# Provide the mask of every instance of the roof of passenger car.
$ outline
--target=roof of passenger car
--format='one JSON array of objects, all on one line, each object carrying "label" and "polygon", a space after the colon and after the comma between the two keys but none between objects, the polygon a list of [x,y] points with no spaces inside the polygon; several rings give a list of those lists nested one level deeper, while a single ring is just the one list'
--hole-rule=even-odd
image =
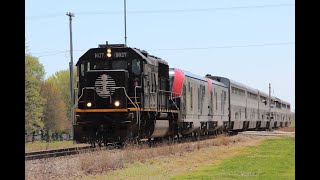
[{"label": "roof of passenger car", "polygon": [[[192,78],[204,81],[207,81],[207,79],[198,75],[192,73],[188,71],[179,69],[180,70],[185,74],[185,76],[191,77]],[[228,87],[226,85],[222,83],[215,80],[210,79],[213,85],[214,84],[224,87]]]},{"label": "roof of passenger car", "polygon": [[230,84],[233,85],[238,86],[236,87],[244,88],[246,91],[257,94],[258,92],[258,90],[250,87],[243,84],[230,79],[228,80],[230,80]]}]

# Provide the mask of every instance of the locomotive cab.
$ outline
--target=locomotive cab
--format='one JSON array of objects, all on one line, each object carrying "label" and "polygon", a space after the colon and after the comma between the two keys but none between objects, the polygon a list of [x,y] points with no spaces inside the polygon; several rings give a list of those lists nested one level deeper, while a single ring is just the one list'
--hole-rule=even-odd
[{"label": "locomotive cab", "polygon": [[126,96],[134,97],[135,87],[141,86],[142,63],[142,59],[139,57],[128,48],[122,47],[114,47],[106,47],[91,49],[79,59],[77,64],[78,72],[78,95],[79,99],[78,104],[79,109],[111,109],[115,108],[120,109],[124,109],[135,106],[127,105],[131,103]]}]

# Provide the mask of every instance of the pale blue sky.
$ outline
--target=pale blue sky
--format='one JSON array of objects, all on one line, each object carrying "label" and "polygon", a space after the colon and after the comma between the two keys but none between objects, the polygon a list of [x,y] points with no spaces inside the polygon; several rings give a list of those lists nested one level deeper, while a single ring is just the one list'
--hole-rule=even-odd
[{"label": "pale blue sky", "polygon": [[[196,1],[180,0],[127,0],[127,45],[146,50],[150,53],[166,60],[171,67],[177,67],[194,73],[203,76],[208,73],[214,75],[223,76],[268,93],[268,84],[271,83],[274,95],[291,103],[293,112],[295,105],[295,5],[293,0],[200,0]],[[112,43],[124,43],[124,29],[123,0],[111,0],[89,1],[78,0],[64,1],[60,0],[46,1],[26,0],[25,5],[26,16],[25,27],[25,34],[30,53],[39,58],[40,63],[44,65],[47,77],[60,70],[68,69],[68,64],[70,60],[69,45],[69,20],[65,12],[72,12],[76,15],[73,19],[73,55],[75,64],[80,56],[88,50],[108,41]]]}]

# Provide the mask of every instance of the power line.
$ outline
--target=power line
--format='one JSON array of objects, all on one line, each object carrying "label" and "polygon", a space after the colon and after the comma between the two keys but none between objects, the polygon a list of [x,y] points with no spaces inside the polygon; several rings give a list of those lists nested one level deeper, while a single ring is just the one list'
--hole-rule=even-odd
[{"label": "power line", "polygon": [[[275,5],[266,5],[248,6],[240,6],[230,7],[212,8],[193,9],[185,9],[167,10],[140,10],[132,11],[134,10],[128,11],[128,13],[133,14],[142,14],[161,13],[171,13],[190,12],[196,12],[213,11],[226,10],[239,9],[258,8],[275,7],[294,6],[294,4],[279,4]],[[117,11],[109,12],[103,11],[101,12],[80,12],[80,14],[117,14],[121,11]]]},{"label": "power line", "polygon": [[[178,51],[189,50],[187,51],[194,50],[198,50],[213,49],[218,48],[216,49],[223,48],[235,48],[252,47],[256,47],[269,46],[273,46],[286,45],[295,44],[295,42],[285,42],[281,43],[274,43],[256,44],[241,45],[223,46],[218,46],[200,47],[195,47],[177,48],[167,48],[151,49],[147,49],[147,51]],[[66,51],[56,51],[37,53],[31,53],[34,54],[45,54],[37,57],[51,56],[53,55],[64,54],[70,52],[69,50],[64,50]],[[72,50],[75,51],[88,51],[86,50]]]},{"label": "power line", "polygon": [[[32,53],[33,55],[38,54],[44,54],[36,57],[39,57],[37,58],[47,56],[52,56],[62,54],[66,54],[67,56],[67,53],[70,53],[70,50],[67,50],[63,51],[56,51],[48,52],[36,53]],[[72,50],[75,51],[86,51],[84,50]]]},{"label": "power line", "polygon": [[62,54],[66,54],[67,51],[65,52],[52,53],[43,55],[37,56],[38,58],[48,56],[52,56]]},{"label": "power line", "polygon": [[147,51],[172,51],[189,50],[200,50],[207,49],[224,48],[236,48],[247,47],[251,47],[268,46],[285,45],[292,44],[296,44],[293,42],[287,42],[283,43],[277,43],[261,44],[257,44],[245,45],[241,45],[225,46],[219,46],[203,47],[197,47],[181,48],[176,48],[160,49],[150,49]]},{"label": "power line", "polygon": [[58,14],[52,14],[40,16],[34,16],[26,17],[26,20],[32,20],[39,19],[48,18],[52,18],[61,16],[65,16],[60,13],[56,13]]},{"label": "power line", "polygon": [[[70,50],[65,50],[63,51],[54,51],[44,52],[36,53],[32,53],[33,55],[38,54],[45,54],[58,53],[62,54],[63,53],[67,53],[68,52],[69,54]],[[72,50],[75,51],[85,51],[83,50]]]},{"label": "power line", "polygon": [[[212,8],[192,9],[182,9],[162,10],[131,10],[126,12],[129,14],[146,14],[165,13],[176,13],[195,12],[203,12],[218,11],[225,10],[242,9],[261,8],[276,7],[280,7],[295,6],[295,4],[272,4],[270,5],[265,5],[245,6],[240,6],[228,7]],[[108,14],[121,14],[124,12],[120,11],[92,11],[90,12],[76,12],[76,14],[81,15],[89,15]],[[42,16],[36,16],[26,17],[26,20],[38,19],[45,18],[51,18],[56,17],[63,16],[63,13],[59,13],[55,14],[51,14]]]},{"label": "power line", "polygon": [[66,51],[55,51],[47,52],[35,53],[32,54],[47,54],[50,53],[48,54],[55,53],[62,53],[69,52],[69,50],[64,50]]}]

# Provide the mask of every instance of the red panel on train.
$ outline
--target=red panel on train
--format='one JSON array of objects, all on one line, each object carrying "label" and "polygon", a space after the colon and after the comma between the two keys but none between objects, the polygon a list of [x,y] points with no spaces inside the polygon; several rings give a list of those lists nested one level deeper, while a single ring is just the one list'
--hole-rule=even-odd
[{"label": "red panel on train", "polygon": [[181,96],[183,83],[185,75],[184,74],[181,70],[175,68],[174,71],[175,72],[174,76],[174,80],[172,90],[173,93],[177,93],[180,97]]}]

